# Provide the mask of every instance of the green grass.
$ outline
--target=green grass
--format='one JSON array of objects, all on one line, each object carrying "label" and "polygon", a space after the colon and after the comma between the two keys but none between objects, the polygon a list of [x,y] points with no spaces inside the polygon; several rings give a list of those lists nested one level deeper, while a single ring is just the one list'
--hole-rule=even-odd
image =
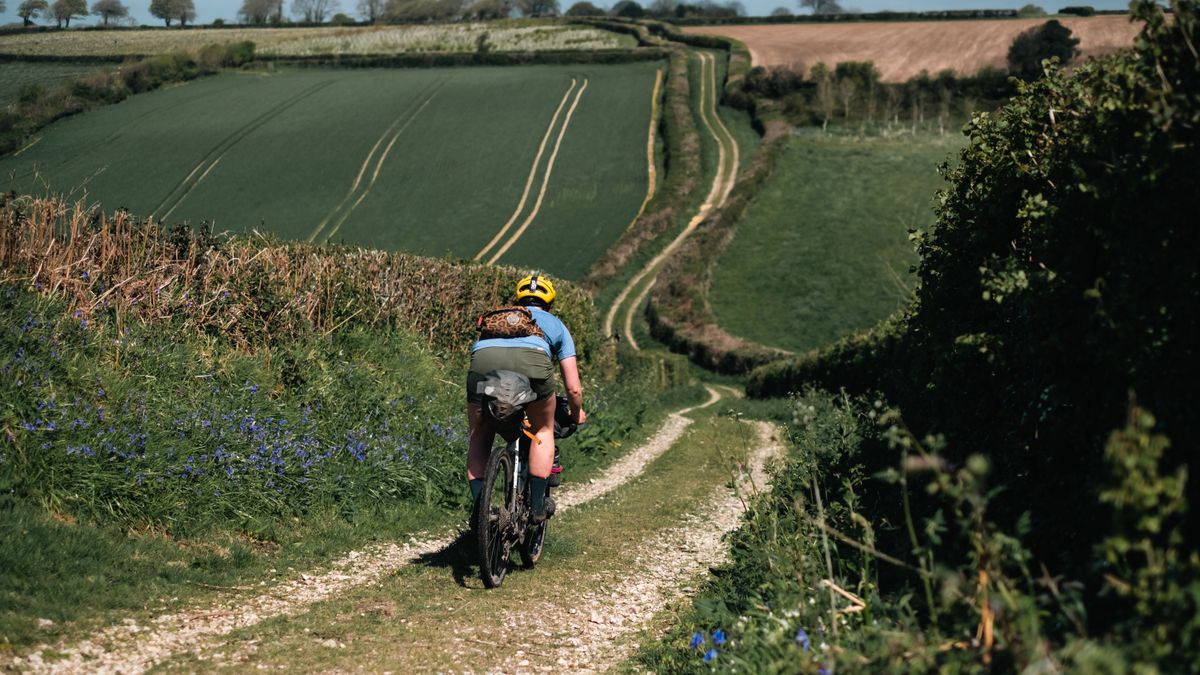
[{"label": "green grass", "polygon": [[812,349],[854,331],[868,328],[909,302],[913,280],[908,268],[917,261],[907,238],[909,229],[926,228],[933,222],[934,194],[942,183],[936,168],[962,145],[957,136],[919,136],[915,139],[850,138],[812,134],[794,137],[715,268],[709,297],[721,326],[733,334],[771,346],[797,351]]},{"label": "green grass", "polygon": [[[476,575],[472,542],[466,538],[374,584],[361,586],[290,616],[270,619],[256,626],[231,632],[214,651],[230,653],[252,638],[259,642],[251,661],[257,664],[284,664],[303,671],[351,670],[368,663],[372,669],[397,672],[488,671],[504,656],[503,621],[505,613],[545,601],[547,594],[565,594],[562,601],[580,605],[580,621],[587,621],[586,593],[606,594],[644,564],[645,551],[638,543],[674,525],[709,499],[713,489],[728,482],[732,468],[752,450],[744,443],[754,432],[714,407],[691,415],[698,420],[666,454],[650,464],[641,477],[609,495],[555,517],[547,535],[544,556],[535,569],[511,571],[500,590],[483,591]],[[533,668],[556,668],[546,654],[575,635],[569,625],[532,628],[519,637]],[[162,665],[163,672],[210,670],[211,663],[183,653]],[[346,645],[338,650],[324,647],[321,642],[331,638]],[[656,617],[651,630],[661,628],[662,620]]]},{"label": "green grass", "polygon": [[[460,381],[466,365],[460,359],[435,356],[413,335],[382,329],[345,329],[330,336],[300,335],[252,353],[166,325],[126,323],[121,331],[103,311],[88,322],[66,314],[62,304],[9,283],[0,290],[0,446],[0,652],[80,632],[121,615],[172,608],[201,594],[277,580],[270,570],[315,569],[349,548],[465,520],[467,501],[464,476],[465,418]],[[627,361],[620,382],[601,385],[601,373],[585,370],[585,401],[593,422],[568,442],[564,454],[570,480],[584,481],[623,454],[658,423],[670,408],[701,400],[702,390],[681,386],[683,366],[673,363]]]},{"label": "green grass", "polygon": [[29,85],[40,85],[47,90],[51,89],[62,81],[86,75],[106,68],[93,63],[52,62],[48,63],[32,62],[0,62],[0,108],[16,101],[22,89]]},{"label": "green grass", "polygon": [[[518,204],[545,129],[573,79],[589,83],[565,135],[539,215],[500,262],[539,267],[560,276],[577,277],[622,233],[640,206],[646,188],[645,147],[655,64],[617,66],[472,68],[412,70],[314,70],[227,74],[152,93],[57,123],[41,131],[42,141],[21,155],[0,160],[3,189],[84,193],[106,205],[174,221],[213,222],[218,230],[267,230],[289,238],[308,238],[328,218],[319,238],[430,255],[475,256],[509,218]],[[357,191],[346,199],[369,154],[382,138]],[[540,170],[521,218],[530,213],[541,184]],[[540,164],[552,153],[557,127]],[[395,138],[384,163],[377,161]]]}]

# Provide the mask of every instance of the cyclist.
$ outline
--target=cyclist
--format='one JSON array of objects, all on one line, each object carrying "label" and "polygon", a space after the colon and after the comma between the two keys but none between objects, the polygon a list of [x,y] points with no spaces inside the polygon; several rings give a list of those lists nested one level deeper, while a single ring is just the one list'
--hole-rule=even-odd
[{"label": "cyclist", "polygon": [[573,338],[563,323],[551,313],[556,294],[553,284],[548,278],[535,273],[520,280],[516,286],[516,304],[528,308],[544,336],[531,335],[522,337],[481,339],[474,343],[467,381],[468,414],[470,429],[467,475],[473,500],[478,499],[496,432],[483,416],[481,395],[476,391],[478,383],[492,370],[509,370],[519,372],[529,378],[538,399],[526,406],[526,412],[538,441],[530,449],[529,464],[532,520],[536,525],[554,513],[553,499],[546,499],[546,489],[555,456],[554,422],[556,407],[554,374],[552,360],[557,360],[568,399],[572,423],[581,424],[587,420],[582,407],[582,393]]}]

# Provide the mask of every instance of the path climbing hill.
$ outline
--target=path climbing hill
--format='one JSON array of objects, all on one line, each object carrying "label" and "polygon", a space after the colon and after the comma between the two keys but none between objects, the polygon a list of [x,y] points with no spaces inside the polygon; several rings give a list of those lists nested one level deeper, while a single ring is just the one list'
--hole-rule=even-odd
[{"label": "path climbing hill", "polygon": [[[625,639],[650,623],[666,601],[680,596],[686,583],[721,556],[720,535],[735,526],[738,512],[725,485],[733,478],[743,494],[763,486],[762,461],[779,450],[771,428],[713,414],[734,391],[710,386],[706,403],[674,412],[651,438],[590,483],[564,487],[542,565],[532,572],[511,574],[501,591],[484,591],[470,567],[474,555],[469,540],[456,530],[425,533],[406,542],[392,542],[349,553],[324,573],[300,574],[267,589],[235,589],[223,600],[139,623],[130,619],[72,643],[46,646],[8,664],[19,670],[37,672],[141,672],[151,668],[208,669],[226,662],[285,664],[303,669],[378,667],[385,663],[396,670],[484,669],[504,668],[508,659],[517,658],[513,669],[521,669],[519,653],[555,653],[538,667],[591,669],[626,652],[606,652],[600,646]],[[573,589],[572,598],[559,609],[579,619],[574,630],[565,622],[523,632],[503,630],[502,625],[526,622],[522,617],[546,589]],[[653,582],[656,592],[648,595],[645,583],[621,583],[631,569],[642,582]],[[553,636],[565,630],[556,650],[547,650],[545,632]],[[502,649],[482,648],[499,639]]]},{"label": "path climbing hill", "polygon": [[717,112],[719,97],[716,56],[708,51],[698,51],[694,53],[699,60],[700,78],[698,115],[704,130],[715,142],[717,150],[717,167],[709,190],[703,202],[681,232],[661,251],[648,262],[627,282],[608,309],[604,322],[604,333],[611,335],[616,327],[620,327],[633,349],[640,349],[633,330],[634,316],[645,301],[663,267],[669,259],[713,210],[718,209],[723,205],[736,181],[740,158],[738,143]]}]

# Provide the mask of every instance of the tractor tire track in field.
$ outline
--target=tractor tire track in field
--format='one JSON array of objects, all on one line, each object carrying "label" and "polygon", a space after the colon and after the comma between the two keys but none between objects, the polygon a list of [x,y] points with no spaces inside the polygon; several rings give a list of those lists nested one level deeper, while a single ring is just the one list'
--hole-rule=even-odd
[{"label": "tractor tire track in field", "polygon": [[[486,672],[605,672],[631,658],[637,646],[636,636],[651,627],[654,617],[675,602],[687,596],[697,580],[729,556],[722,537],[737,528],[748,507],[748,501],[768,486],[767,465],[784,453],[777,426],[764,422],[755,422],[752,453],[739,475],[733,476],[733,490],[723,486],[716,488],[700,507],[688,513],[682,522],[630,545],[639,552],[633,563],[621,569],[619,581],[614,584],[610,575],[599,574],[593,579],[573,579],[573,588],[586,589],[579,593],[549,594],[535,603],[513,604],[498,623],[505,629],[506,645],[499,655],[502,659]],[[565,632],[571,636],[564,639],[553,635]]]},{"label": "tractor tire track in field", "polygon": [[543,202],[557,157],[563,140],[570,124],[572,118],[589,83],[589,79],[585,78],[564,118],[555,142],[554,147],[547,161],[538,195],[532,209],[520,226],[509,238],[488,260],[488,264],[496,264],[499,260],[521,237],[536,217]]},{"label": "tractor tire track in field", "polygon": [[546,146],[558,121],[560,115],[576,86],[577,80],[573,78],[567,90],[560,101],[545,131],[527,178],[523,192],[518,204],[508,220],[491,240],[474,256],[474,260],[479,260],[491,250],[505,235],[523,211],[539,167]]},{"label": "tractor tire track in field", "polygon": [[[410,123],[425,105],[431,101],[449,79],[448,76],[435,81],[418,93],[411,104],[403,110],[381,134],[361,164],[359,171],[346,194],[338,204],[317,226],[307,239],[313,243],[323,232],[328,223],[342,211],[357,192],[376,153],[380,147],[405,119]],[[399,136],[398,131],[385,149],[385,155]],[[376,165],[373,178],[377,178],[382,162],[382,158]],[[361,198],[351,207],[351,211],[361,202]],[[344,216],[337,227],[345,220]],[[326,241],[332,235],[326,236]]]},{"label": "tractor tire track in field", "polygon": [[[212,90],[207,90],[193,96],[182,97],[162,107],[151,109],[137,115],[123,123],[119,128],[103,139],[89,144],[72,147],[72,152],[56,162],[36,165],[28,171],[12,174],[11,179],[22,180],[38,174],[60,170],[83,160],[94,150],[107,147],[119,139],[144,119],[153,115],[165,113],[177,108],[225,91],[234,88],[236,84],[230,85]],[[42,137],[38,137],[34,142],[26,146],[11,156],[16,157],[40,141]],[[182,86],[187,83],[182,83],[174,86]]]},{"label": "tractor tire track in field", "polygon": [[[372,156],[386,136],[391,133],[391,138],[376,161],[370,180],[358,195],[357,199],[341,214],[336,223],[323,238],[323,243],[327,243],[338,233],[345,222],[370,193],[379,177],[383,166],[394,145],[408,128],[436,96],[448,78],[444,78],[434,85],[425,98],[414,108],[410,108],[381,136],[364,162],[350,192],[337,209],[342,208],[348,198],[358,190]],[[320,236],[320,231],[327,224],[328,218],[310,238],[310,242]],[[407,115],[402,125],[392,133],[392,129]]]},{"label": "tractor tire track in field", "polygon": [[[0,666],[23,672],[56,673],[141,673],[181,653],[201,654],[215,646],[222,636],[276,617],[296,614],[313,604],[335,598],[353,588],[370,583],[428,556],[442,552],[454,544],[460,534],[457,528],[414,535],[407,543],[388,543],[350,552],[330,565],[330,571],[312,576],[305,574],[267,589],[257,596],[223,601],[153,618],[145,626],[132,619],[100,630],[73,644],[42,645],[25,656],[0,662]],[[560,512],[604,496],[639,476],[645,468],[678,441],[693,421],[683,415],[714,405],[725,395],[715,387],[706,387],[710,397],[706,402],[673,412],[652,438],[607,469],[594,481],[564,490],[556,500]]]},{"label": "tractor tire track in field", "polygon": [[[656,192],[657,174],[657,169],[655,161],[655,147],[656,131],[659,112],[659,96],[663,79],[663,71],[659,68],[656,72],[656,78],[651,98],[651,112],[647,140],[647,189],[646,194],[637,212],[628,225],[626,231],[633,227],[644,212]],[[607,334],[611,334],[610,330]]]},{"label": "tractor tire track in field", "polygon": [[[623,288],[606,313],[604,327],[605,334],[611,335],[618,315],[623,312],[623,330],[630,345],[636,350],[640,349],[632,330],[633,317],[652,289],[665,262],[708,216],[711,211],[721,207],[735,183],[739,162],[739,149],[736,140],[720,119],[717,109],[716,57],[707,52],[696,52],[701,64],[699,111],[702,124],[717,144],[718,152],[717,170],[706,198],[685,228],[657,255],[648,262]],[[640,286],[640,290],[631,302],[626,301]]]},{"label": "tractor tire track in field", "polygon": [[[269,109],[229,135],[206,153],[188,175],[176,185],[152,212],[150,217],[163,221],[173,212],[212,170],[225,154],[247,136],[281,113],[303,100],[334,83],[333,79],[316,83],[292,97]],[[160,218],[156,215],[165,208],[166,210]],[[196,181],[192,180],[197,174],[201,175]]]}]

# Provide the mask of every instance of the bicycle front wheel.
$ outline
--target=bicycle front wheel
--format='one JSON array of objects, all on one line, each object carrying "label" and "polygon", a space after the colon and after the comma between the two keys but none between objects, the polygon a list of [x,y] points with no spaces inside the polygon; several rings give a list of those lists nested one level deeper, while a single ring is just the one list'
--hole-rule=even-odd
[{"label": "bicycle front wheel", "polygon": [[484,484],[477,503],[477,538],[481,577],[485,587],[492,588],[500,586],[508,569],[511,550],[515,541],[515,533],[518,525],[513,456],[506,448],[494,448],[491,454],[484,480]]}]

